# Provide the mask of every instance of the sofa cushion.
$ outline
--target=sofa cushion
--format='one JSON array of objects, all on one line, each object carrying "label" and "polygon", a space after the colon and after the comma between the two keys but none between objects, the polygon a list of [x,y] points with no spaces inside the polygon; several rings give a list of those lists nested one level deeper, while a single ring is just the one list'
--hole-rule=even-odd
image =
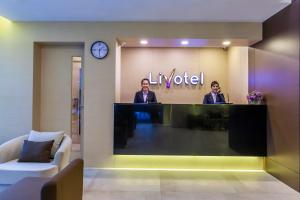
[{"label": "sofa cushion", "polygon": [[53,165],[52,163],[39,163],[21,162],[17,162],[17,159],[4,163],[0,163],[0,176],[1,184],[13,184],[18,181],[25,177],[50,177],[58,173],[58,169],[57,165]]},{"label": "sofa cushion", "polygon": [[36,142],[25,140],[24,141],[23,147],[18,161],[19,162],[50,162],[50,157],[51,151],[53,144],[54,140],[42,142]]},{"label": "sofa cushion", "polygon": [[42,142],[47,141],[54,140],[53,146],[51,150],[51,158],[53,158],[62,140],[64,135],[64,131],[50,132],[40,132],[32,130],[31,131],[28,138],[29,141]]}]

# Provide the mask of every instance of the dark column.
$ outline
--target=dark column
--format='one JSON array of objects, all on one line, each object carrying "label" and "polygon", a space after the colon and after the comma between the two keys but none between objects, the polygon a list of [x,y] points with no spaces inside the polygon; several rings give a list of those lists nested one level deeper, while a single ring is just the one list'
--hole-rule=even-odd
[{"label": "dark column", "polygon": [[268,152],[266,170],[270,173],[295,189],[300,191],[300,183],[299,168],[300,163],[299,152],[300,147],[299,124],[300,120],[299,113],[299,95],[300,91],[299,80],[299,32],[300,0],[295,0],[292,4],[267,20],[263,24],[263,40],[259,43],[254,45],[249,54],[249,88],[263,92],[266,96],[268,108]]}]

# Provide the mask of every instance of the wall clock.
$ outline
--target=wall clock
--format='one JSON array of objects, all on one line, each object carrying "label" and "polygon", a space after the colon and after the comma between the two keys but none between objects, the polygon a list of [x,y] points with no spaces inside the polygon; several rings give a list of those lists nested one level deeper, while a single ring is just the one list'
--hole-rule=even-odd
[{"label": "wall clock", "polygon": [[91,53],[93,56],[94,57],[98,59],[102,59],[106,57],[108,55],[109,49],[108,45],[105,42],[101,41],[95,41],[91,46]]}]

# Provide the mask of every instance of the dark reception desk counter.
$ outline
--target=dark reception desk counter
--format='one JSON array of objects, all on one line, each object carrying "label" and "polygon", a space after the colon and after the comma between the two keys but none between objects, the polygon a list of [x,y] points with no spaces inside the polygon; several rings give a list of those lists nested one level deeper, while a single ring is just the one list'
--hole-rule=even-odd
[{"label": "dark reception desk counter", "polygon": [[116,103],[114,106],[114,154],[129,155],[190,155],[213,156],[266,156],[266,105],[236,105],[232,104],[208,105],[178,104],[134,104]]}]

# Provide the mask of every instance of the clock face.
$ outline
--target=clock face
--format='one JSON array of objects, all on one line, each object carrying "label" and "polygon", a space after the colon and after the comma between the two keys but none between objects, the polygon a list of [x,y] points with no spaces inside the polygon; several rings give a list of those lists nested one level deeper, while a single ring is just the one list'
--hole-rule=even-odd
[{"label": "clock face", "polygon": [[91,47],[91,53],[94,57],[98,59],[102,59],[106,57],[108,54],[109,50],[108,46],[105,42],[99,41],[97,41],[93,43]]}]

